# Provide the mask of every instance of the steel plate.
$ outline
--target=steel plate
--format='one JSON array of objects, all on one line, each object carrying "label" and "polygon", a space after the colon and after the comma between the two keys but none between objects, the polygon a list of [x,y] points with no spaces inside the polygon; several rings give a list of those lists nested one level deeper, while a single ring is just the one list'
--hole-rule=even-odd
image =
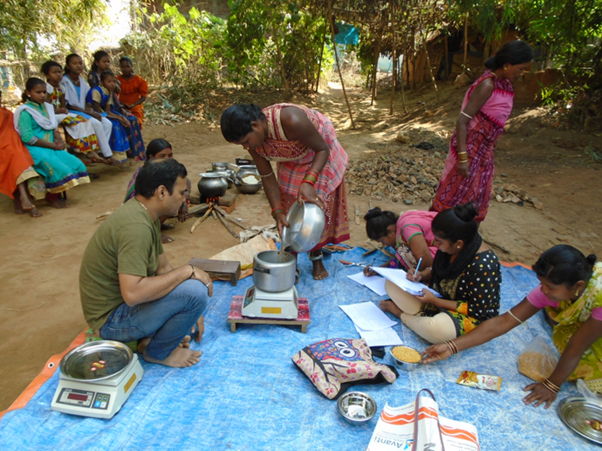
[{"label": "steel plate", "polygon": [[580,436],[597,444],[602,446],[602,430],[598,430],[592,426],[592,422],[598,421],[602,426],[602,405],[581,397],[568,397],[559,402],[557,408],[557,412],[560,418],[567,427]]},{"label": "steel plate", "polygon": [[130,348],[121,342],[105,340],[86,343],[72,350],[63,357],[60,364],[61,373],[68,378],[89,381],[97,381],[114,377],[124,371],[133,358],[133,354]]}]

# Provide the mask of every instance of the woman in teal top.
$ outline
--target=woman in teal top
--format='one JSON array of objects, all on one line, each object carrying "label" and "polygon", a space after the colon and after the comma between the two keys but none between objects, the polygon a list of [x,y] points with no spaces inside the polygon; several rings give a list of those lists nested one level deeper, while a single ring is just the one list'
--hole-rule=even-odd
[{"label": "woman in teal top", "polygon": [[15,112],[15,126],[34,161],[34,168],[44,179],[48,195],[48,200],[56,207],[64,206],[58,195],[75,186],[90,182],[85,165],[77,158],[65,151],[65,144],[57,131],[58,123],[56,119],[52,105],[45,103],[46,95],[46,83],[38,78],[32,77],[27,80],[25,92],[23,96],[24,103]]}]

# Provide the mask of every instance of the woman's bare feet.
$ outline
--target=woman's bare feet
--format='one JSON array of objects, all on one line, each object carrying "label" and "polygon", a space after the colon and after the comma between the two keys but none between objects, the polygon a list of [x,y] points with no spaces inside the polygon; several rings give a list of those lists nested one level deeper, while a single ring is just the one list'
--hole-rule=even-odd
[{"label": "woman's bare feet", "polygon": [[61,198],[59,194],[55,194],[47,193],[46,198],[47,202],[53,207],[59,209],[66,208],[67,206],[66,200]]},{"label": "woman's bare feet", "polygon": [[148,356],[145,349],[143,356],[146,361],[153,363],[161,364],[166,366],[178,368],[187,367],[197,364],[200,360],[201,352],[192,350],[188,348],[178,346],[163,360],[158,360]]},{"label": "woman's bare feet", "polygon": [[403,312],[393,301],[389,300],[383,300],[385,301],[381,301],[379,305],[380,309],[384,311],[392,314],[397,317],[401,317],[400,316]]}]

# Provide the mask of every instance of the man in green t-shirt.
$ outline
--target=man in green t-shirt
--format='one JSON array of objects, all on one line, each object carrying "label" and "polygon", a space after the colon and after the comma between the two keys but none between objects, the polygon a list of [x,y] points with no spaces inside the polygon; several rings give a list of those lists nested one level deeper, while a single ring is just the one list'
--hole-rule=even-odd
[{"label": "man in green t-shirt", "polygon": [[85,251],[80,271],[80,293],[84,316],[91,328],[99,330],[101,338],[126,342],[141,339],[139,348],[147,361],[174,367],[184,367],[196,364],[200,358],[200,353],[180,344],[195,326],[200,327],[199,321],[213,290],[211,279],[207,273],[190,265],[173,268],[166,259],[161,242],[160,218],[175,216],[187,193],[187,173],[185,167],[173,159],[162,159],[146,163],[139,172],[135,184],[136,196],[122,205],[100,226],[91,239]]}]

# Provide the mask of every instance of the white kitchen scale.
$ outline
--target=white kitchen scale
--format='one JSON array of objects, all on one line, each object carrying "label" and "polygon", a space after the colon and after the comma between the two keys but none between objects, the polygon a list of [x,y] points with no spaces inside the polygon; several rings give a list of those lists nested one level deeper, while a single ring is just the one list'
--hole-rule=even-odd
[{"label": "white kitchen scale", "polygon": [[97,418],[110,419],[119,411],[143,376],[144,372],[140,363],[138,356],[122,343],[113,341],[102,340],[86,343],[69,352],[61,361],[60,378],[51,405],[53,410],[69,414]]},{"label": "white kitchen scale", "polygon": [[279,292],[268,292],[261,290],[253,286],[246,291],[243,303],[242,311],[242,315],[246,317],[289,319],[297,319],[298,315],[298,308],[297,304],[298,294],[295,285],[287,290]]}]

